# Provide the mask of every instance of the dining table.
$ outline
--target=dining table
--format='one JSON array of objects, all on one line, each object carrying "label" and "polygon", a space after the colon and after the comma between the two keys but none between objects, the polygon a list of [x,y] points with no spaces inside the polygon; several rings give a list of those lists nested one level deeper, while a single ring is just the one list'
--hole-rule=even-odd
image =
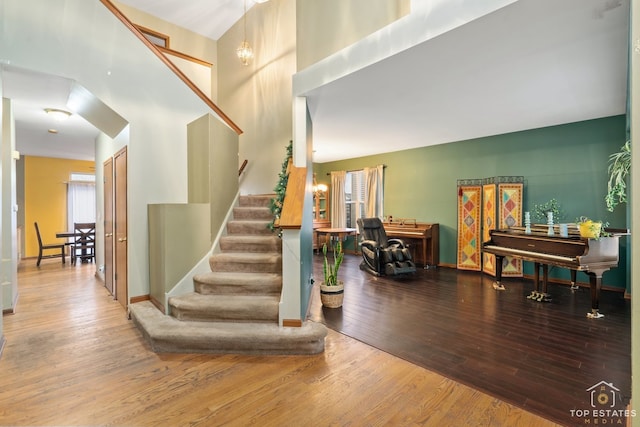
[{"label": "dining table", "polygon": [[[86,236],[90,237],[95,240],[95,232],[83,233],[79,231],[61,231],[56,233],[56,238],[74,239],[66,242],[65,245],[70,246],[76,243],[74,238],[80,238],[78,237]],[[81,256],[78,257],[82,259],[82,262],[86,262],[86,258],[87,254],[86,249],[82,249]]]}]

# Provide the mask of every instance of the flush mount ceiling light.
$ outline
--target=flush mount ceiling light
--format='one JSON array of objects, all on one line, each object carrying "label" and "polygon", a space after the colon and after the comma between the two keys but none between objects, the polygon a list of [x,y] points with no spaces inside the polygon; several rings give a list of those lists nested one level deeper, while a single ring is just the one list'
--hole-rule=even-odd
[{"label": "flush mount ceiling light", "polygon": [[49,108],[45,108],[45,112],[56,120],[59,121],[65,120],[69,118],[70,117],[72,113],[64,110]]},{"label": "flush mount ceiling light", "polygon": [[270,0],[252,0],[256,3],[260,3],[258,4],[264,3]]}]

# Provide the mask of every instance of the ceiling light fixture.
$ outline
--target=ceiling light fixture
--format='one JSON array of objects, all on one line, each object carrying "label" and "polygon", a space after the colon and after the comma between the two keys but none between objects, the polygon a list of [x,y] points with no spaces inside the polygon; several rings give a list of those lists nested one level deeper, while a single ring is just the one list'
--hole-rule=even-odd
[{"label": "ceiling light fixture", "polygon": [[243,65],[247,66],[250,62],[254,55],[251,47],[246,39],[246,0],[244,0],[243,30],[243,41],[236,51],[238,57]]},{"label": "ceiling light fixture", "polygon": [[68,119],[71,115],[73,113],[64,110],[49,108],[45,108],[45,112],[56,120],[58,121],[62,121]]}]

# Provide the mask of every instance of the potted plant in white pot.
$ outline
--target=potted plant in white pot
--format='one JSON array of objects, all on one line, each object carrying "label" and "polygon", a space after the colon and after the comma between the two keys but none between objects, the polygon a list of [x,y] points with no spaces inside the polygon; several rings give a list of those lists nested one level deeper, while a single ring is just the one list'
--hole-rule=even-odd
[{"label": "potted plant in white pot", "polygon": [[321,301],[324,306],[330,308],[337,308],[342,306],[344,293],[344,282],[338,279],[338,272],[344,257],[342,248],[342,244],[339,240],[333,248],[333,260],[331,263],[327,256],[328,249],[326,242],[323,246],[323,254],[324,258],[323,269],[324,281],[321,283],[320,288]]}]

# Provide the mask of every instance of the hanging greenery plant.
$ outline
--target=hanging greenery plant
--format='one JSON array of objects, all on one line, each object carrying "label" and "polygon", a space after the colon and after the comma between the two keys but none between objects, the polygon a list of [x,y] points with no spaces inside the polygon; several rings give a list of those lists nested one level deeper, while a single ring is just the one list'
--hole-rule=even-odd
[{"label": "hanging greenery plant", "polygon": [[275,197],[270,200],[270,210],[274,218],[268,226],[271,231],[278,229],[278,234],[281,238],[281,230],[279,230],[277,226],[281,213],[284,199],[286,191],[289,173],[288,168],[290,158],[291,160],[293,146],[291,140],[286,148],[286,155],[284,159],[278,181],[274,189]]},{"label": "hanging greenery plant", "polygon": [[631,141],[628,139],[618,152],[611,154],[609,158],[609,162],[608,172],[609,176],[607,192],[605,200],[608,211],[612,212],[618,204],[627,202],[626,185],[626,178],[629,173],[631,164]]}]

